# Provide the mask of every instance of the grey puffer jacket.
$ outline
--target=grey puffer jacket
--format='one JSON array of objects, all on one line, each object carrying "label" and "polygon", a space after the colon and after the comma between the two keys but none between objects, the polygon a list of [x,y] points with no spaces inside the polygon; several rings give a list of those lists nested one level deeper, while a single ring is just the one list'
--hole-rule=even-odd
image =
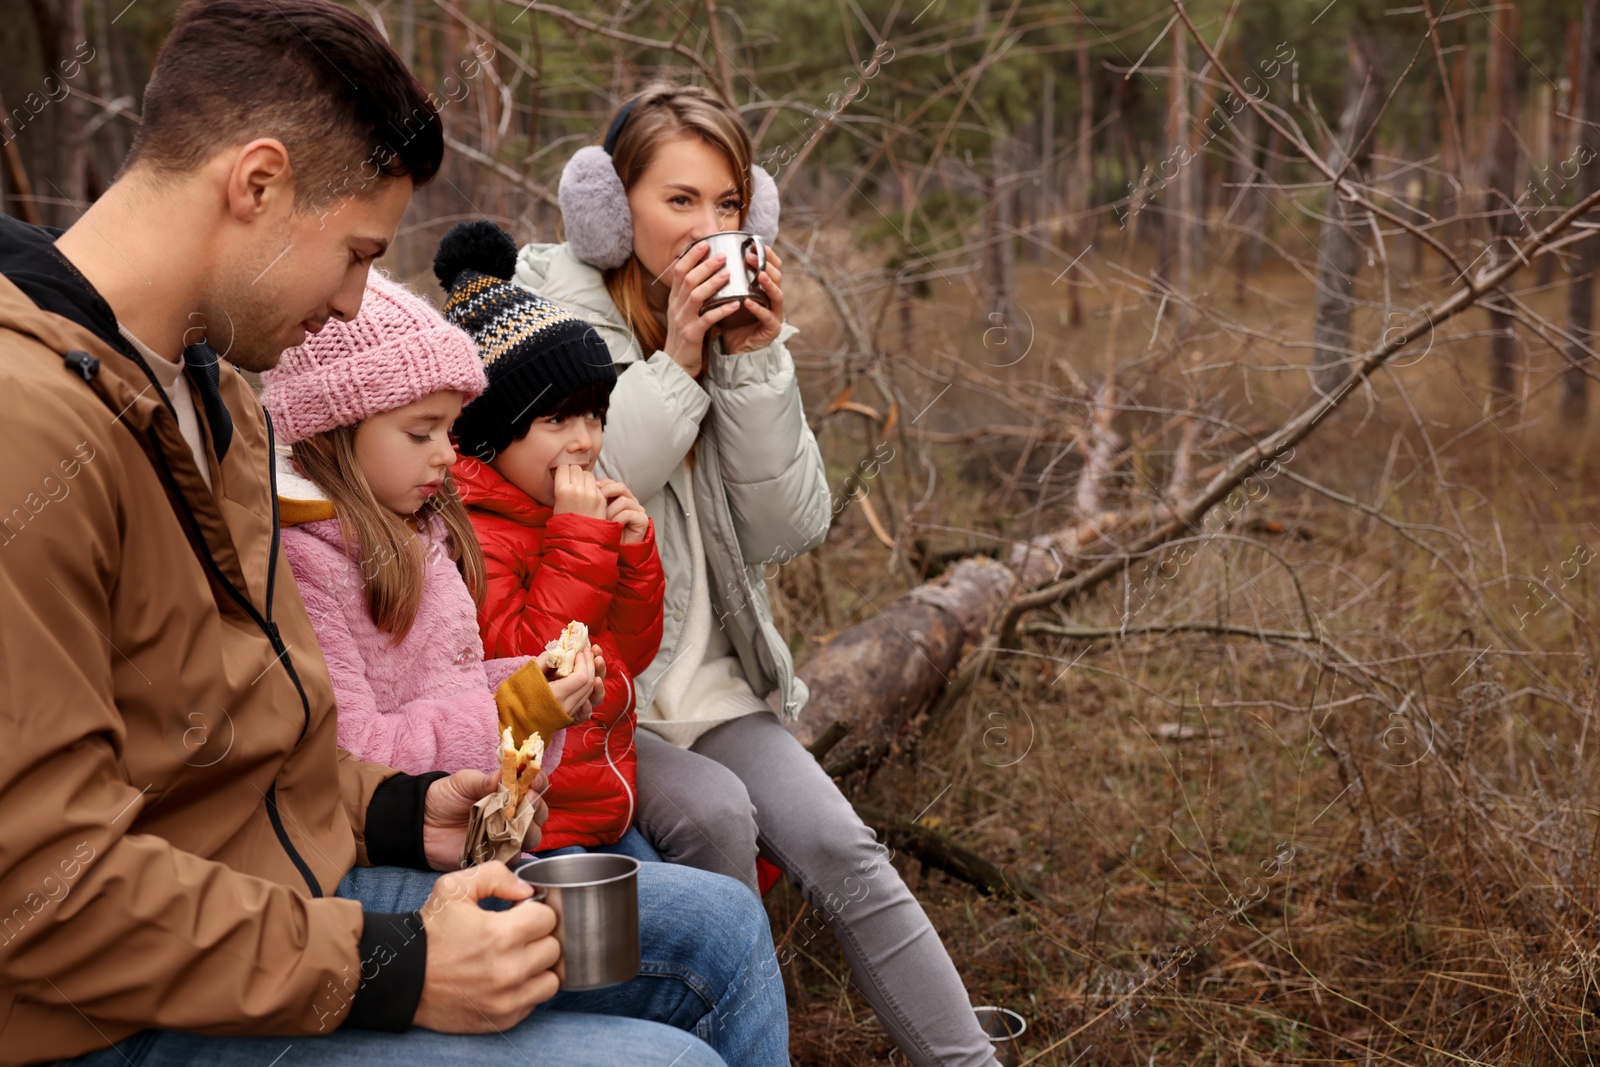
[{"label": "grey puffer jacket", "polygon": [[803,412],[794,366],[784,342],[797,331],[786,323],[776,342],[757,351],[730,357],[714,342],[703,380],[698,383],[662,350],[645,356],[605,288],[601,271],[579,261],[565,244],[531,244],[520,250],[515,282],[581,313],[607,342],[618,371],[597,470],[628,485],[654,521],[666,579],[663,640],[655,660],[635,679],[638,708],[647,708],[683,637],[693,575],[682,463],[698,437],[693,478],[694,503],[705,548],[713,612],[726,631],[753,692],[773,704],[785,720],[797,719],[809,694],[796,675],[789,647],[774,625],[764,575],[824,541],[831,517],[830,492],[822,457]]}]

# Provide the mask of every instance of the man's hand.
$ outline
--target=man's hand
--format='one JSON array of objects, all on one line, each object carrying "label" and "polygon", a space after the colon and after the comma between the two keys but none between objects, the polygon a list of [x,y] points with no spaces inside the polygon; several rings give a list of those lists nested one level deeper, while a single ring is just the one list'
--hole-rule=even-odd
[{"label": "man's hand", "polygon": [[[469,813],[475,803],[498,788],[500,774],[498,770],[492,774],[476,770],[464,770],[431,783],[424,801],[423,840],[425,854],[431,867],[440,871],[453,871],[458,868],[464,844]],[[541,771],[523,802],[535,804],[534,818],[523,843],[524,851],[537,848],[548,813],[543,797],[549,785],[547,777]]]},{"label": "man's hand", "polygon": [[625,526],[620,541],[625,544],[639,543],[643,540],[649,528],[649,518],[637,499],[622,482],[603,478],[597,480],[597,487],[608,502],[606,518]]},{"label": "man's hand", "polygon": [[553,514],[572,513],[602,520],[607,519],[607,502],[597,485],[595,476],[578,464],[566,464],[556,468],[553,477]]},{"label": "man's hand", "polygon": [[556,914],[543,903],[527,902],[498,913],[481,909],[477,901],[490,897],[525,902],[535,891],[501,863],[492,862],[442,876],[421,911],[427,942],[425,983],[413,1021],[416,1026],[446,1033],[488,1033],[507,1029],[528,1016],[536,1005],[552,998],[560,988],[557,969],[561,949],[552,934],[556,924]]}]

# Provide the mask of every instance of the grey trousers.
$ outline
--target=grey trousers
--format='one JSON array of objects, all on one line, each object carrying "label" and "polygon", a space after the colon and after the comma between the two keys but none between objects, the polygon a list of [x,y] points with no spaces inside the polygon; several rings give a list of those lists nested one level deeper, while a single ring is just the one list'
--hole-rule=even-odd
[{"label": "grey trousers", "polygon": [[996,1063],[989,1040],[978,1025],[962,981],[933,926],[888,859],[888,854],[817,762],[771,713],[761,712],[730,721],[703,735],[689,751],[677,748],[642,727],[637,731],[638,826],[665,860],[732,876],[756,889],[756,850],[796,882],[812,911],[779,947],[779,962],[790,960],[826,927],[833,931],[851,966],[857,984],[898,1047],[918,1067],[991,1067]]}]

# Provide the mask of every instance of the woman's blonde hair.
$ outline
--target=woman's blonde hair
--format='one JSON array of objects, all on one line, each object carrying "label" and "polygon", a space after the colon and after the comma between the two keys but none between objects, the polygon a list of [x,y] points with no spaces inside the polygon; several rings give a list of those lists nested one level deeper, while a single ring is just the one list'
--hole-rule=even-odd
[{"label": "woman's blonde hair", "polygon": [[[421,605],[427,559],[426,549],[417,529],[378,501],[356,457],[353,426],[343,426],[292,443],[291,452],[295,465],[332,500],[347,550],[360,566],[369,615],[378,629],[389,634],[391,645],[401,642],[413,624]],[[437,514],[449,532],[445,548],[466,583],[475,603],[480,603],[485,581],[483,555],[452,477],[447,473],[440,490],[415,514],[420,523]]]},{"label": "woman's blonde hair", "polygon": [[[651,163],[662,144],[687,136],[697,137],[724,155],[739,185],[741,203],[740,226],[748,213],[752,194],[750,174],[753,150],[749,136],[736,112],[710,90],[700,87],[653,83],[638,95],[613,147],[612,161],[625,190],[630,190]],[[663,348],[667,329],[651,310],[645,296],[650,280],[635,254],[621,266],[604,272],[605,287],[646,356]]]}]

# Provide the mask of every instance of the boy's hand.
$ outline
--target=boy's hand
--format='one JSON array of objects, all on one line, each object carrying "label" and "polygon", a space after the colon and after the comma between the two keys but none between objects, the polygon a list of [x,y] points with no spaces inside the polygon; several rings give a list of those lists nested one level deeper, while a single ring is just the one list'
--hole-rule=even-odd
[{"label": "boy's hand", "polygon": [[568,464],[556,468],[553,479],[554,493],[553,514],[571,513],[601,520],[607,519],[607,502],[592,473],[575,464]]},{"label": "boy's hand", "polygon": [[591,644],[590,649],[593,659],[595,671],[595,677],[591,690],[589,701],[590,710],[598,709],[604,699],[605,693],[605,682],[607,671],[602,648],[597,644]]},{"label": "boy's hand", "polygon": [[625,525],[621,540],[624,544],[640,543],[649,530],[649,517],[637,500],[623,483],[610,479],[596,479],[596,486],[608,502],[606,518]]},{"label": "boy's hand", "polygon": [[593,708],[600,702],[594,699],[593,693],[596,688],[603,690],[604,665],[599,656],[599,646],[592,645],[578,653],[573,671],[567,677],[549,679],[550,688],[570,719],[576,724],[587,721],[591,716]]}]

